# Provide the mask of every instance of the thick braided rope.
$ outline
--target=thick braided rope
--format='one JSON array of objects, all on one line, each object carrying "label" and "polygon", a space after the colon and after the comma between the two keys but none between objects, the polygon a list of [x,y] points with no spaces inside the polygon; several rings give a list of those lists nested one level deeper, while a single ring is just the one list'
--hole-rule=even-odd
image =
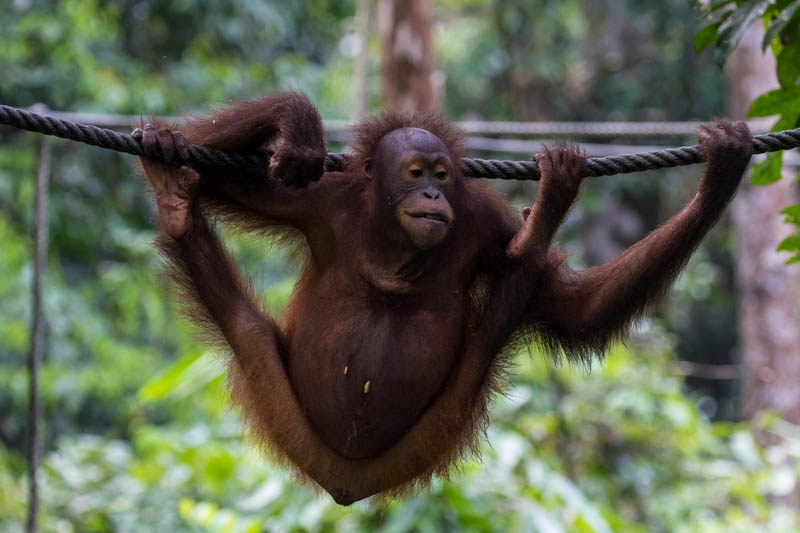
[{"label": "thick braided rope", "polygon": [[[140,156],[144,155],[141,144],[129,135],[105,128],[63,120],[37,114],[26,110],[0,105],[0,123],[21,129],[77,141],[91,145]],[[588,176],[595,177],[688,165],[703,162],[703,158],[698,145],[634,154],[593,158],[588,159]],[[532,161],[507,161],[463,158],[461,164],[466,176],[476,178],[515,180],[539,180],[538,165]],[[230,152],[191,144],[188,164],[200,166],[231,166],[243,168],[266,167],[273,153],[266,151],[243,153]],[[800,128],[755,136],[753,142],[756,154],[800,147]],[[324,167],[328,171],[340,171],[345,169],[348,158],[347,154],[328,153]]]}]

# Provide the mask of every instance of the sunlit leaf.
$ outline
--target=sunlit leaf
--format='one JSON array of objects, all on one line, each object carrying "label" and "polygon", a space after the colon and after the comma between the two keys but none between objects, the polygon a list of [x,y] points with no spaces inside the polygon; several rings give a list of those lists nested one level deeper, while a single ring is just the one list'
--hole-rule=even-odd
[{"label": "sunlit leaf", "polygon": [[224,368],[214,356],[203,350],[190,353],[178,360],[159,375],[153,378],[143,385],[139,391],[138,396],[140,401],[147,402],[161,400],[167,397],[183,398],[205,386],[224,372]]},{"label": "sunlit leaf", "polygon": [[749,109],[748,114],[749,117],[758,117],[775,115],[785,113],[796,113],[800,106],[800,85],[795,85],[787,88],[776,89],[763,94],[754,100]]},{"label": "sunlit leaf", "polygon": [[799,204],[795,204],[787,207],[781,210],[781,213],[787,215],[794,217],[800,217],[800,206]]},{"label": "sunlit leaf", "polygon": [[800,235],[792,235],[787,237],[780,242],[777,248],[778,251],[789,251],[791,252],[800,250]]},{"label": "sunlit leaf", "polygon": [[800,204],[795,204],[784,208],[780,213],[785,215],[785,222],[788,223],[800,226]]}]

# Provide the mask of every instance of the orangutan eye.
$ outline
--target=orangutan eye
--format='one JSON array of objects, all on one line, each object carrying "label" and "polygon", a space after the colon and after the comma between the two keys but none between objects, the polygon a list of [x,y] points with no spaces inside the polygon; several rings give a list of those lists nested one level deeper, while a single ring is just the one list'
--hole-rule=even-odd
[{"label": "orangutan eye", "polygon": [[413,177],[418,178],[422,176],[423,172],[421,169],[417,168],[414,168],[410,170],[410,173]]},{"label": "orangutan eye", "polygon": [[447,178],[447,172],[443,170],[442,170],[435,172],[435,177],[440,180],[443,180]]}]

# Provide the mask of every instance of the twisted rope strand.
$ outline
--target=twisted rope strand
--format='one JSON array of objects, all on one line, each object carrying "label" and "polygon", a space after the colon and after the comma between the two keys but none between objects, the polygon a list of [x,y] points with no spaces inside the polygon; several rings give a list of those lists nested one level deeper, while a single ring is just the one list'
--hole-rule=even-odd
[{"label": "twisted rope strand", "polygon": [[[63,120],[0,104],[0,123],[17,128],[76,141],[95,146],[139,156],[144,155],[141,144],[128,134],[100,127]],[[588,159],[588,176],[595,177],[688,165],[705,161],[697,145],[633,154]],[[460,161],[466,177],[511,180],[539,180],[539,170],[534,161],[507,161],[464,158]],[[267,167],[273,152],[263,151],[244,153],[231,152],[191,144],[188,165],[207,166],[230,166],[242,168]],[[753,141],[755,154],[791,149],[800,146],[800,128],[754,136]],[[348,159],[347,154],[329,153],[325,160],[325,170],[330,171],[341,171],[345,169]]]}]

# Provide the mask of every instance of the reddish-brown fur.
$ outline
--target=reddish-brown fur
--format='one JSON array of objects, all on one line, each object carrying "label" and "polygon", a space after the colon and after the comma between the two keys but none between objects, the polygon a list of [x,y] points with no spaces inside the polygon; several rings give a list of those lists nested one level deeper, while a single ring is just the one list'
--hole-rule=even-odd
[{"label": "reddish-brown fur", "polygon": [[[662,295],[733,194],[750,156],[751,139],[746,127],[723,122],[702,129],[699,140],[710,161],[697,196],[674,218],[607,264],[578,272],[571,271],[550,243],[576,197],[586,164],[585,155],[569,147],[553,147],[536,156],[543,176],[532,213],[523,221],[493,189],[457,174],[451,206],[455,217],[447,237],[436,248],[413,254],[413,273],[393,270],[396,251],[383,237],[372,180],[394,180],[393,176],[369,174],[381,140],[390,132],[414,126],[435,134],[445,144],[452,162],[461,158],[461,136],[450,124],[434,115],[386,114],[358,125],[350,164],[345,172],[321,175],[325,149],[318,112],[302,95],[286,94],[231,106],[208,119],[195,119],[184,128],[188,142],[228,149],[250,149],[281,140],[272,168],[242,173],[225,169],[203,168],[179,170],[184,141],[167,130],[145,133],[147,154],[160,150],[175,167],[143,159],[146,173],[157,188],[181,193],[158,243],[189,303],[187,309],[196,322],[233,353],[230,376],[233,393],[257,439],[276,459],[317,483],[343,505],[377,494],[391,495],[426,484],[433,473],[446,475],[457,459],[476,448],[476,435],[487,422],[486,404],[502,370],[506,349],[518,339],[538,339],[555,354],[581,359],[599,353]],[[280,327],[257,300],[208,223],[209,215],[244,228],[279,235],[301,252],[302,264],[299,280]]]}]

